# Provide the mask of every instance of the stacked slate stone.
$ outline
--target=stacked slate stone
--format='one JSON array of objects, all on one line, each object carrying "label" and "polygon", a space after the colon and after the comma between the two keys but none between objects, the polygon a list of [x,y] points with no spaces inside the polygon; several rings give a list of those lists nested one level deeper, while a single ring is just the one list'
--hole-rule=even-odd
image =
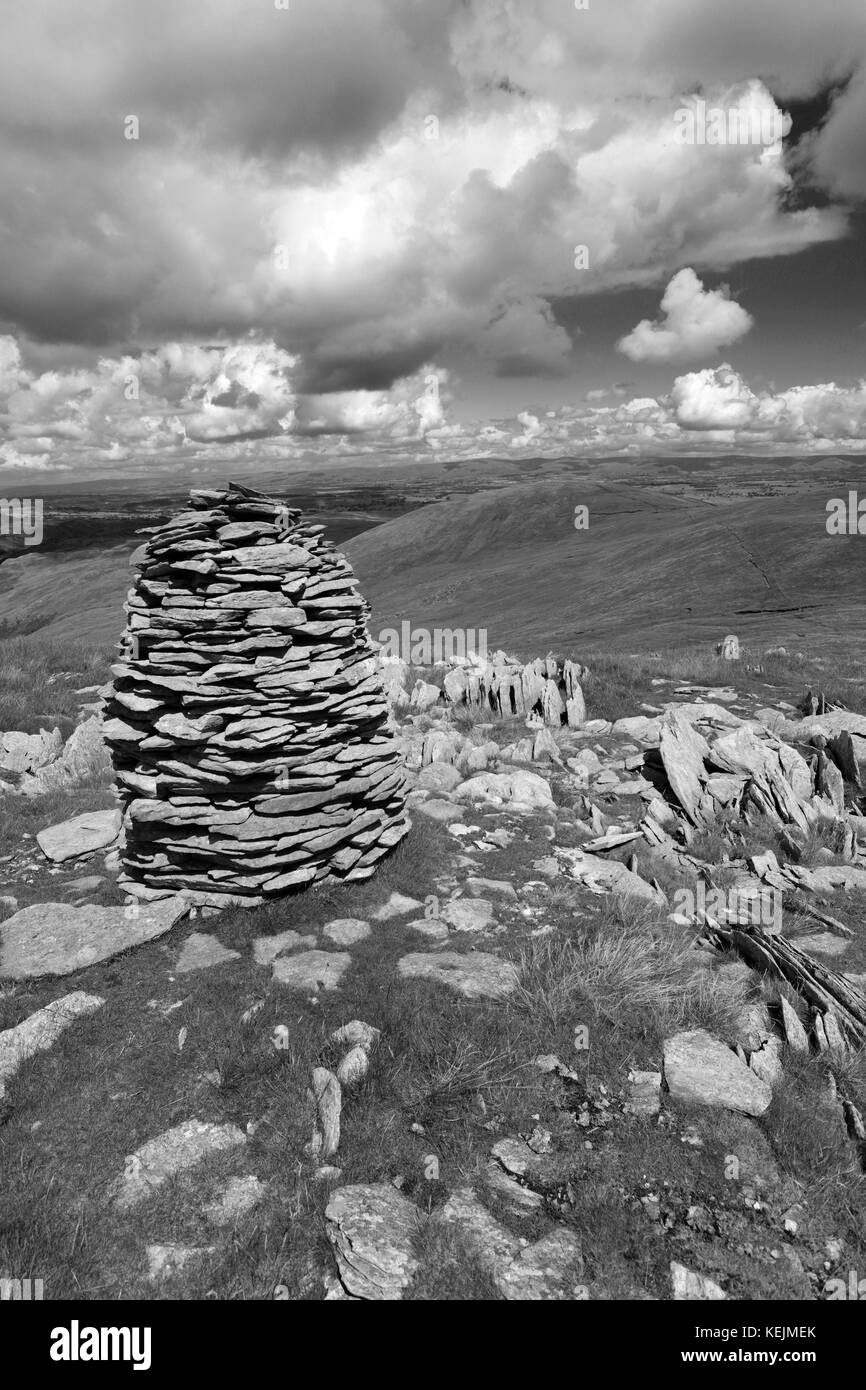
[{"label": "stacked slate stone", "polygon": [[367,628],[368,613],[347,560],[322,538],[323,527],[303,523],[300,514],[259,493],[231,483],[225,491],[192,491],[188,509],[157,529],[131,559],[141,570],[127,602],[128,623],[103,726],[124,805],[123,887],[144,899],[184,890],[196,904],[220,906],[236,900],[252,907],[275,895],[325,879],[362,879],[407,832],[404,774]]}]

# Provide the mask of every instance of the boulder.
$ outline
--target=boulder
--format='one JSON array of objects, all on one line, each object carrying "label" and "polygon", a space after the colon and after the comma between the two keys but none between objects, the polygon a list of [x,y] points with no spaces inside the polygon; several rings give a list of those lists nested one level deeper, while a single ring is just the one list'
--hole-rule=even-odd
[{"label": "boulder", "polygon": [[506,806],[508,810],[520,813],[554,808],[554,803],[549,783],[543,778],[531,772],[517,771],[509,773],[486,773],[470,778],[454,790],[453,795],[456,800],[481,800],[493,805]]},{"label": "boulder", "polygon": [[689,1104],[717,1106],[759,1117],[768,1107],[772,1098],[771,1087],[751,1071],[724,1042],[703,1030],[678,1033],[665,1041],[664,1048],[664,1075],[668,1090],[673,1098]]}]

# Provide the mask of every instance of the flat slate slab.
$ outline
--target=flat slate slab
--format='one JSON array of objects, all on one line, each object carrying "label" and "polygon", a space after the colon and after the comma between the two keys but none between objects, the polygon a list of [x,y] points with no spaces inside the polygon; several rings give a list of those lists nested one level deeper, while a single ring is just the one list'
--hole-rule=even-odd
[{"label": "flat slate slab", "polygon": [[171,1177],[194,1166],[210,1155],[244,1145],[247,1137],[233,1124],[220,1125],[191,1119],[147,1142],[126,1160],[125,1170],[112,1184],[110,1195],[117,1209],[125,1210],[135,1206]]},{"label": "flat slate slab", "polygon": [[69,820],[47,828],[37,834],[36,839],[44,854],[56,864],[108,847],[117,839],[121,825],[121,812],[115,808],[84,813]]},{"label": "flat slate slab", "polygon": [[309,947],[315,947],[317,938],[313,935],[303,935],[292,929],[289,929],[273,936],[255,938],[253,942],[253,956],[256,964],[262,966],[270,966],[277,956],[302,946]]},{"label": "flat slate slab", "polygon": [[309,950],[296,955],[278,957],[273,964],[273,977],[277,982],[293,988],[316,991],[319,987],[328,990],[337,988],[343,975],[351,963],[350,953],[343,951],[328,952],[320,950]]},{"label": "flat slate slab", "polygon": [[50,1048],[70,1024],[78,1018],[92,1013],[105,1003],[102,998],[77,991],[52,1002],[34,1013],[17,1025],[0,1033],[0,1099],[4,1094],[6,1085],[22,1063],[36,1054]]},{"label": "flat slate slab", "polygon": [[214,937],[204,933],[193,932],[185,941],[175,968],[176,973],[187,973],[195,970],[209,968],[240,958],[240,953],[225,947]]},{"label": "flat slate slab", "polygon": [[469,999],[483,997],[498,999],[511,992],[517,984],[517,975],[514,966],[494,955],[481,952],[460,953],[442,951],[434,953],[412,953],[403,957],[398,964],[398,974],[403,978],[426,978],[446,985]]},{"label": "flat slate slab", "polygon": [[189,911],[189,904],[183,896],[177,895],[151,903],[117,906],[72,905],[67,903],[39,903],[22,909],[0,924],[0,979],[16,980],[68,975],[164,935]]},{"label": "flat slate slab", "polygon": [[367,921],[360,919],[335,919],[324,926],[323,935],[338,946],[350,946],[370,936],[372,929]]}]

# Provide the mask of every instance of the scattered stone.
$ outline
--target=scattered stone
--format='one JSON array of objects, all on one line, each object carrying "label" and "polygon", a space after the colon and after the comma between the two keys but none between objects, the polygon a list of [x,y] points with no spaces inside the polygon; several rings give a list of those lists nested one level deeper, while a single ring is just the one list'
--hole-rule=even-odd
[{"label": "scattered stone", "polygon": [[336,1076],[324,1067],[315,1067],[312,1072],[312,1096],[317,1108],[318,1131],[314,1138],[312,1149],[322,1159],[330,1159],[338,1150],[340,1139],[340,1122],[342,1102],[341,1086]]},{"label": "scattered stone", "polygon": [[576,848],[556,846],[555,854],[567,862],[570,875],[595,891],[601,893],[619,893],[625,896],[636,897],[661,905],[664,897],[659,891],[620,861],[612,859],[608,860]]},{"label": "scattered stone", "polygon": [[50,732],[42,728],[38,734],[28,734],[18,731],[0,732],[0,774],[7,772],[19,774],[34,772],[55,760],[59,755],[63,746],[63,739],[59,727]]},{"label": "scattered stone", "polygon": [[76,894],[89,893],[94,891],[100,887],[105,881],[104,877],[100,875],[85,875],[69,881],[65,885],[67,893],[71,892]]},{"label": "scattered stone", "polygon": [[511,1215],[521,1217],[534,1215],[542,1209],[545,1200],[540,1194],[522,1185],[505,1171],[499,1163],[494,1161],[487,1164],[483,1170],[481,1176],[485,1189],[501,1203]]},{"label": "scattered stone", "polygon": [[493,904],[486,898],[458,898],[448,902],[442,907],[440,918],[457,932],[474,932],[489,929],[493,924]]},{"label": "scattered stone", "polygon": [[217,1198],[204,1208],[204,1215],[210,1223],[219,1227],[232,1226],[249,1214],[261,1203],[266,1193],[266,1187],[257,1177],[251,1175],[244,1177],[231,1177],[220,1188]]},{"label": "scattered stone", "polygon": [[806,1055],[810,1052],[808,1036],[805,1028],[797,1013],[783,994],[780,999],[783,1026],[787,1042],[793,1051],[800,1054]]},{"label": "scattered stone", "polygon": [[771,1087],[775,1086],[781,1081],[783,1073],[782,1056],[782,1044],[779,1038],[773,1036],[766,1039],[760,1048],[753,1050],[749,1058],[749,1066],[754,1073]]},{"label": "scattered stone", "polygon": [[420,713],[426,711],[439,703],[442,692],[436,685],[418,679],[410,697],[410,708],[414,711]]},{"label": "scattered stone", "polygon": [[554,808],[554,801],[549,783],[537,774],[525,771],[516,771],[509,773],[486,773],[470,778],[454,790],[454,798],[461,800],[481,800],[497,806],[505,806],[510,811],[520,813]]},{"label": "scattered stone", "polygon": [[829,956],[835,956],[844,953],[849,945],[848,941],[829,932],[824,932],[799,937],[794,940],[795,947],[809,954],[819,954]]},{"label": "scattered stone", "polygon": [[514,966],[496,956],[480,952],[461,954],[453,952],[440,952],[435,954],[413,953],[403,957],[398,964],[398,973],[401,978],[426,978],[446,985],[467,998],[481,998],[500,999],[511,992],[517,985],[517,974]]},{"label": "scattered stone", "polygon": [[661,1102],[660,1093],[662,1077],[659,1071],[629,1071],[629,1097],[624,1106],[625,1112],[640,1117],[650,1118],[659,1114]]},{"label": "scattered stone", "polygon": [[488,878],[470,877],[467,880],[467,887],[474,894],[478,894],[480,898],[487,893],[493,893],[515,902],[518,896],[513,884],[506,880],[493,880]]},{"label": "scattered stone", "polygon": [[290,929],[272,936],[254,938],[253,944],[253,956],[256,964],[263,966],[271,965],[277,956],[300,947],[315,947],[317,938],[313,935],[303,935],[294,930]]},{"label": "scattered stone", "polygon": [[150,1244],[145,1247],[148,1264],[148,1278],[155,1282],[178,1276],[192,1264],[200,1262],[215,1253],[215,1247],[189,1247],[176,1244]]},{"label": "scattered stone", "polygon": [[433,1218],[437,1223],[453,1226],[467,1250],[490,1275],[500,1292],[509,1301],[569,1300],[585,1296],[585,1291],[579,1282],[583,1269],[583,1259],[579,1239],[573,1231],[558,1229],[528,1246],[493,1218],[471,1190],[466,1188],[453,1192]]},{"label": "scattered stone", "polygon": [[357,1044],[351,1048],[342,1059],[337,1068],[336,1077],[342,1087],[348,1087],[356,1084],[366,1076],[369,1068],[369,1052],[364,1046]]},{"label": "scattered stone", "polygon": [[414,1252],[414,1242],[423,1224],[423,1216],[416,1206],[388,1183],[383,1184],[346,1186],[332,1192],[325,1211],[327,1234],[333,1246],[341,1280],[346,1290],[357,1298],[376,1301],[398,1301],[420,1267]]},{"label": "scattered stone", "polygon": [[720,1106],[750,1115],[762,1115],[772,1100],[771,1087],[754,1074],[722,1041],[703,1030],[678,1033],[666,1040],[664,1046],[664,1076],[670,1094],[676,1099],[690,1104]]},{"label": "scattered stone", "polygon": [[323,935],[339,946],[350,946],[369,937],[372,929],[369,923],[360,919],[337,919],[323,926]]},{"label": "scattered stone", "polygon": [[240,953],[225,947],[214,937],[202,933],[194,932],[185,941],[175,968],[176,973],[186,973],[201,969],[211,968],[229,961],[240,959]]},{"label": "scattered stone", "polygon": [[36,836],[37,842],[45,855],[54,863],[61,863],[105,848],[116,841],[121,827],[121,813],[115,809],[85,813],[41,831]]},{"label": "scattered stone", "polygon": [[189,911],[189,904],[183,896],[178,895],[146,905],[132,904],[127,907],[41,903],[24,908],[0,924],[0,978],[21,979],[68,975],[165,934]]},{"label": "scattered stone", "polygon": [[231,1150],[246,1143],[246,1136],[233,1124],[220,1125],[191,1119],[147,1142],[126,1160],[125,1172],[112,1183],[109,1195],[118,1210],[128,1210],[146,1198],[169,1178],[196,1165],[210,1155]]},{"label": "scattered stone", "polygon": [[17,790],[24,796],[32,797],[69,789],[110,770],[110,761],[107,748],[103,737],[101,720],[95,715],[77,724],[58,757],[41,766],[31,774],[25,771]]},{"label": "scattered stone", "polygon": [[335,1043],[362,1047],[368,1051],[372,1050],[378,1042],[381,1035],[380,1030],[356,1018],[330,1034],[330,1040]]},{"label": "scattered stone", "polygon": [[439,941],[447,940],[450,934],[447,923],[439,918],[420,918],[406,924],[408,929],[430,940]]},{"label": "scattered stone", "polygon": [[442,823],[455,822],[462,820],[463,810],[451,802],[437,799],[430,799],[415,803],[413,809],[432,820]]},{"label": "scattered stone", "polygon": [[421,901],[398,892],[392,892],[387,902],[374,911],[371,915],[377,921],[384,921],[422,909],[424,905]]},{"label": "scattered stone", "polygon": [[660,727],[660,755],[671,788],[689,820],[696,826],[704,824],[708,817],[704,805],[707,776],[704,761],[709,755],[709,745],[680,708],[667,714]]},{"label": "scattered stone", "polygon": [[462,775],[454,765],[440,761],[435,761],[423,768],[419,773],[416,785],[419,789],[435,792],[447,793],[462,782]]},{"label": "scattered stone", "polygon": [[291,988],[315,992],[319,989],[332,990],[339,986],[342,977],[351,964],[351,956],[346,952],[327,952],[320,950],[309,950],[294,956],[279,956],[273,962],[273,974],[276,981]]},{"label": "scattered stone", "polygon": [[727,1296],[720,1286],[706,1276],[691,1271],[677,1261],[671,1261],[670,1266],[673,1297],[675,1301],[691,1300],[700,1301],[714,1301],[725,1300]]},{"label": "scattered stone", "polygon": [[7,1084],[15,1074],[21,1064],[33,1056],[52,1047],[62,1034],[76,1019],[91,1014],[104,1004],[104,999],[81,991],[76,991],[52,1002],[29,1016],[19,1024],[0,1033],[0,1101],[3,1097]]}]

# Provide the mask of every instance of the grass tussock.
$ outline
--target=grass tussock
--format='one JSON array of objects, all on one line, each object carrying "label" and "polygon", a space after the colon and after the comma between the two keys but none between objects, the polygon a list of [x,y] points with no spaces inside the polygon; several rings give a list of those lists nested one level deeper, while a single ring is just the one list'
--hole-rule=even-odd
[{"label": "grass tussock", "polygon": [[658,912],[636,904],[634,899],[613,900],[595,923],[592,931],[568,940],[549,935],[534,942],[521,954],[516,1006],[535,1019],[541,1019],[558,1029],[564,1021],[584,1015],[588,1007],[595,1017],[615,1025],[626,1017],[649,1013],[659,1030],[694,1027],[729,1030],[746,999],[745,986],[729,975],[696,971],[695,964],[684,951],[682,940],[674,937]]}]

